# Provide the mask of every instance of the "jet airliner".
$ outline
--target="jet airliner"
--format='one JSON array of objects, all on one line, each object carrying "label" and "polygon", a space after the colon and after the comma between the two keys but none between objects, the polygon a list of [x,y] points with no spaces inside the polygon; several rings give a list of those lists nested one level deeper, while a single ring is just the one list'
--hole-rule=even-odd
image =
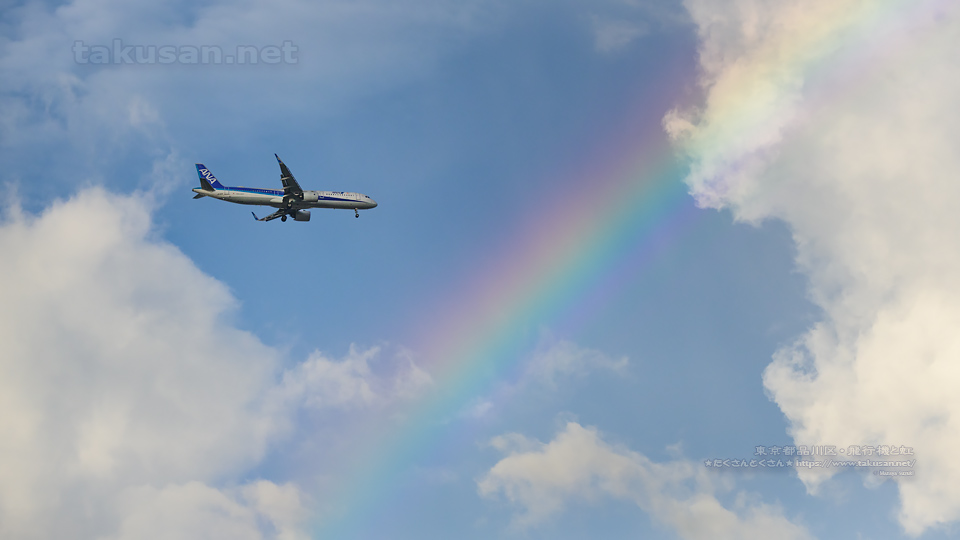
[{"label": "jet airliner", "polygon": [[366,195],[350,192],[316,191],[306,191],[302,189],[290,171],[280,158],[274,154],[280,166],[282,190],[223,186],[207,167],[200,163],[196,164],[201,187],[191,190],[198,194],[193,199],[208,197],[240,204],[270,206],[279,210],[263,218],[258,218],[254,212],[253,217],[259,221],[268,221],[278,218],[285,222],[290,215],[296,221],[310,221],[310,211],[306,208],[326,208],[355,209],[355,217],[359,217],[358,209],[370,209],[376,207],[377,203]]}]

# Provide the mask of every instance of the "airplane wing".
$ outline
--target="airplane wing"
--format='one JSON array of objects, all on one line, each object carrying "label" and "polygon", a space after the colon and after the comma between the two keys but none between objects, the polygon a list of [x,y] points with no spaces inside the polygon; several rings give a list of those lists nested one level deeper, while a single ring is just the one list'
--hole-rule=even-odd
[{"label": "airplane wing", "polygon": [[274,213],[267,216],[263,218],[258,218],[255,213],[251,212],[254,218],[258,221],[270,221],[274,219],[280,218],[288,214],[288,211],[285,209],[280,209]]},{"label": "airplane wing", "polygon": [[301,199],[303,198],[303,191],[298,183],[286,165],[282,161],[276,153],[275,156],[279,164],[281,172],[281,182],[283,185],[284,191],[284,195],[291,195]]}]

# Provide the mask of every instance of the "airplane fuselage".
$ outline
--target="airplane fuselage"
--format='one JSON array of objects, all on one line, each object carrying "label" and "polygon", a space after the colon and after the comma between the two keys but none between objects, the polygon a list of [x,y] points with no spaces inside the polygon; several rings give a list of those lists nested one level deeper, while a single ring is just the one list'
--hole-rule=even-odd
[{"label": "airplane fuselage", "polygon": [[359,193],[349,192],[321,191],[303,191],[303,199],[287,196],[285,199],[283,190],[275,190],[259,188],[250,188],[236,186],[213,190],[205,190],[197,187],[192,190],[197,194],[239,204],[269,206],[276,208],[308,209],[313,208],[364,209],[370,209],[376,207],[377,203],[367,196]]},{"label": "airplane fuselage", "polygon": [[258,218],[254,212],[253,217],[259,221],[270,221],[278,218],[285,222],[289,216],[296,221],[310,221],[310,208],[354,209],[356,218],[360,216],[357,210],[374,208],[378,205],[371,197],[353,192],[303,190],[288,168],[275,153],[281,172],[280,182],[283,186],[282,190],[236,186],[223,186],[207,167],[200,163],[196,164],[197,172],[201,187],[191,189],[197,194],[194,199],[208,197],[239,204],[275,207],[277,212],[263,218]]}]

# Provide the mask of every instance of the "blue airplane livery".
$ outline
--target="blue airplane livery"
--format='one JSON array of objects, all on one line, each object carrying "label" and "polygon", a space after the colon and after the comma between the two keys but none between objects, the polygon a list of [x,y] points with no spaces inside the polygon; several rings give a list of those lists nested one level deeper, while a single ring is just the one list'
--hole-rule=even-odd
[{"label": "blue airplane livery", "polygon": [[272,214],[260,219],[253,213],[254,218],[259,221],[269,221],[279,218],[285,222],[290,215],[295,221],[310,221],[310,208],[354,209],[356,217],[359,217],[358,209],[372,209],[378,205],[373,199],[360,193],[327,191],[304,191],[281,159],[275,154],[280,167],[282,190],[223,186],[207,167],[200,163],[196,164],[201,187],[191,190],[197,194],[194,199],[209,197],[239,204],[269,206],[278,209]]}]

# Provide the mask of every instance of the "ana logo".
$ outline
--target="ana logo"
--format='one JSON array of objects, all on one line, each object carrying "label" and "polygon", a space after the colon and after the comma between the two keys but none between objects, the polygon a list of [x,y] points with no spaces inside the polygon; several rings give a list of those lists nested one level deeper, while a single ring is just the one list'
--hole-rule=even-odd
[{"label": "ana logo", "polygon": [[200,170],[200,171],[204,178],[210,181],[215,181],[216,179],[215,178],[209,170],[205,168],[204,168]]}]

